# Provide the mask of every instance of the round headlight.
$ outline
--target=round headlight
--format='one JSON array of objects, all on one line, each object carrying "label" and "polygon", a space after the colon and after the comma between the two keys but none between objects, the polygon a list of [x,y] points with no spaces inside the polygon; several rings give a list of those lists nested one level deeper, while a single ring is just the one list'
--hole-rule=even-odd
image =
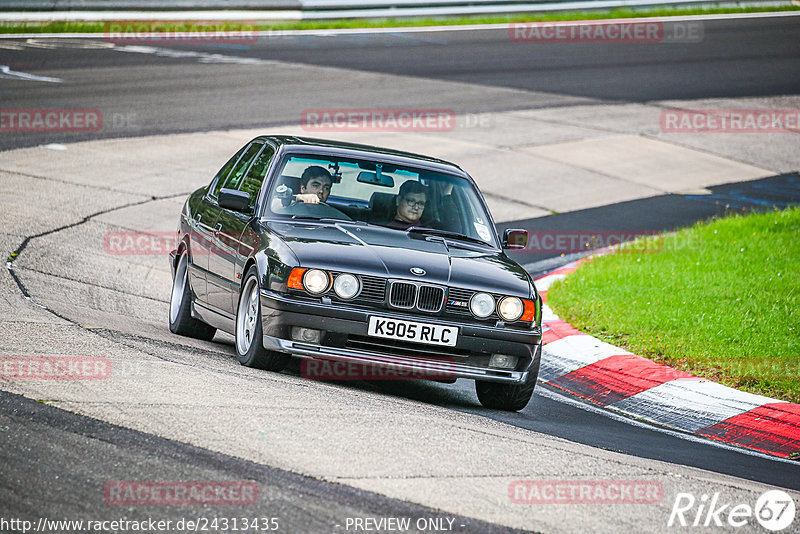
[{"label": "round headlight", "polygon": [[348,274],[339,274],[334,281],[334,291],[341,299],[349,299],[354,297],[359,291],[359,281],[354,275]]},{"label": "round headlight", "polygon": [[498,309],[500,316],[507,321],[515,321],[521,317],[524,311],[524,305],[520,298],[514,297],[505,297],[500,302]]},{"label": "round headlight", "polygon": [[486,293],[476,293],[470,301],[470,309],[474,315],[480,318],[488,317],[494,311],[495,305],[495,301],[493,296]]},{"label": "round headlight", "polygon": [[316,294],[320,294],[326,291],[329,286],[329,277],[326,272],[318,269],[310,269],[303,275],[303,286],[309,293]]}]

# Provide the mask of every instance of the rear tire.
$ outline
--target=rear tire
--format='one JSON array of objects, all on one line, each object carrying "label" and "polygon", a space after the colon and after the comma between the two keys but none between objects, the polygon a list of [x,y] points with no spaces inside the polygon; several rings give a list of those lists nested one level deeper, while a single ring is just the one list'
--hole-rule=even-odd
[{"label": "rear tire", "polygon": [[184,251],[179,258],[175,273],[170,301],[169,322],[170,331],[175,334],[210,341],[214,336],[217,329],[191,316],[191,306],[193,295],[188,282],[188,254]]},{"label": "rear tire", "polygon": [[534,391],[538,376],[541,359],[541,343],[537,349],[532,365],[528,372],[528,377],[523,384],[507,384],[491,382],[476,381],[475,386],[477,395],[481,405],[487,408],[509,411],[518,411],[526,407],[530,400]]},{"label": "rear tire", "polygon": [[260,287],[257,266],[252,266],[247,272],[240,296],[237,312],[235,331],[235,346],[239,362],[244,366],[274,371],[279,371],[285,368],[290,358],[287,354],[264,349],[263,344],[260,298]]}]

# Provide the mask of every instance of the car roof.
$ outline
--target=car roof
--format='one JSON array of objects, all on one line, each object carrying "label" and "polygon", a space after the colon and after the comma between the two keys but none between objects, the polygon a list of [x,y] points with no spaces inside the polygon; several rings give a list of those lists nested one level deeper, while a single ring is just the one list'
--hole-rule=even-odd
[{"label": "car roof", "polygon": [[268,139],[281,146],[286,150],[298,149],[304,152],[310,149],[321,149],[328,154],[338,153],[344,155],[353,157],[358,156],[364,157],[372,156],[383,161],[408,165],[415,165],[456,174],[460,176],[469,177],[466,172],[456,165],[447,161],[414,153],[369,145],[315,138],[279,135],[259,136],[260,139]]}]

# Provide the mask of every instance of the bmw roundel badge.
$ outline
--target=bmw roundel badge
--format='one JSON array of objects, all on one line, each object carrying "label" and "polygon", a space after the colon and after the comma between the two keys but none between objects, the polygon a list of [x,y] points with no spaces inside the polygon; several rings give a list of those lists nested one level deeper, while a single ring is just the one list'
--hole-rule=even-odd
[{"label": "bmw roundel badge", "polygon": [[410,272],[415,275],[422,276],[426,274],[426,271],[423,269],[418,267],[414,267],[410,269]]}]

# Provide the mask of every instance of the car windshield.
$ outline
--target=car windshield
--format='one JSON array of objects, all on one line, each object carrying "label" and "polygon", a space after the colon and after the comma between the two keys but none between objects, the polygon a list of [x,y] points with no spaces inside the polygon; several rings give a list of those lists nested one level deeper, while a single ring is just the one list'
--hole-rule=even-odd
[{"label": "car windshield", "polygon": [[299,154],[286,156],[277,180],[273,180],[268,198],[267,211],[282,218],[358,221],[404,231],[411,229],[428,228],[441,231],[437,234],[447,239],[458,240],[460,236],[495,247],[497,243],[495,234],[491,229],[491,221],[480,199],[480,194],[470,182],[461,177],[418,168],[392,165],[373,161],[319,155]]}]

